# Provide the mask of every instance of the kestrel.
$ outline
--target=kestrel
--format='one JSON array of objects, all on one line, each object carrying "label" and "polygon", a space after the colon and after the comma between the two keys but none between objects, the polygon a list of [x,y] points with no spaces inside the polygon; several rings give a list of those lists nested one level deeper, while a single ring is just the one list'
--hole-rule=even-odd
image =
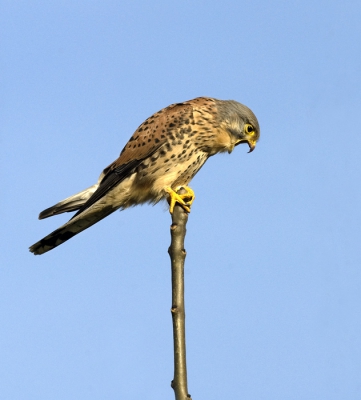
[{"label": "kestrel", "polygon": [[[65,212],[78,211],[68,222],[30,247],[32,253],[40,255],[56,247],[115,211],[144,203],[156,203],[167,197],[170,206],[169,210],[172,214],[175,203],[179,203],[186,212],[190,212],[190,207],[194,199],[194,192],[187,186],[192,179],[209,157],[221,152],[231,153],[236,145],[247,142],[251,153],[255,147],[260,135],[260,128],[256,117],[249,108],[233,100],[224,101],[205,97],[201,97],[186,102],[173,104],[157,112],[140,125],[121,152],[119,158],[103,170],[96,184],[72,196],[41,212],[38,219],[45,218]],[[182,187],[186,190],[186,194],[180,195],[176,192]]]}]

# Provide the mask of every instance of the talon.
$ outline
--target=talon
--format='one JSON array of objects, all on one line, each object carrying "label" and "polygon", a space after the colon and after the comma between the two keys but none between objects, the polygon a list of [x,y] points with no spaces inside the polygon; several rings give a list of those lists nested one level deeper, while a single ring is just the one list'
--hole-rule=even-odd
[{"label": "talon", "polygon": [[182,206],[183,209],[188,213],[190,213],[190,207],[194,201],[195,197],[194,191],[190,188],[186,186],[182,186],[175,189],[178,190],[182,188],[187,191],[186,192],[185,194],[179,194],[171,188],[169,187],[165,188],[165,190],[169,195],[168,201],[169,205],[169,210],[172,215],[173,213],[175,204],[177,203]]}]

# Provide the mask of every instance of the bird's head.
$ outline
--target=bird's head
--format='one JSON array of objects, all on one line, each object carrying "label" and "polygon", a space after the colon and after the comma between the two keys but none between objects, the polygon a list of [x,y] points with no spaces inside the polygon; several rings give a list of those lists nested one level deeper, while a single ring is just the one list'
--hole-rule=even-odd
[{"label": "bird's head", "polygon": [[220,122],[224,129],[230,134],[233,146],[229,149],[230,153],[236,145],[243,143],[247,143],[249,146],[249,152],[253,152],[260,137],[260,129],[258,121],[255,115],[249,108],[242,104],[232,100],[226,101],[217,100],[217,106],[220,118]]}]

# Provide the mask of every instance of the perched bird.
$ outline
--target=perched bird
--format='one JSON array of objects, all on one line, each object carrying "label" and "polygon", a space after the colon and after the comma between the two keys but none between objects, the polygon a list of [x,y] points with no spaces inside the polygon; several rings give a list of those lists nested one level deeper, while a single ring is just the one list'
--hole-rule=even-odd
[{"label": "perched bird", "polygon": [[[36,255],[42,254],[56,247],[115,211],[147,202],[155,204],[164,198],[168,199],[171,214],[175,203],[179,203],[186,212],[190,212],[190,207],[194,199],[194,193],[187,185],[210,156],[220,152],[232,152],[235,146],[241,143],[248,143],[250,153],[255,147],[260,135],[260,128],[256,117],[249,108],[233,100],[225,101],[205,97],[201,97],[186,102],[173,104],[157,112],[140,125],[121,152],[119,158],[103,170],[96,184],[72,196],[41,212],[38,219],[45,218],[65,212],[78,211],[68,222],[30,247],[30,251]],[[182,186],[186,190],[186,194],[176,194]]]}]

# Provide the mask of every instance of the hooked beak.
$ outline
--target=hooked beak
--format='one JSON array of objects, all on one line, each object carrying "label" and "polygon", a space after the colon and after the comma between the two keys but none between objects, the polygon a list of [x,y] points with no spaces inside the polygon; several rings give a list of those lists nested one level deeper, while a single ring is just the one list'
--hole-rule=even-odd
[{"label": "hooked beak", "polygon": [[256,141],[254,141],[248,140],[249,149],[248,153],[250,153],[255,149],[256,145]]},{"label": "hooked beak", "polygon": [[248,139],[244,139],[240,140],[236,142],[236,147],[239,144],[243,143],[247,143],[249,145],[249,149],[248,153],[250,153],[255,149],[256,145],[256,141],[255,141]]}]

